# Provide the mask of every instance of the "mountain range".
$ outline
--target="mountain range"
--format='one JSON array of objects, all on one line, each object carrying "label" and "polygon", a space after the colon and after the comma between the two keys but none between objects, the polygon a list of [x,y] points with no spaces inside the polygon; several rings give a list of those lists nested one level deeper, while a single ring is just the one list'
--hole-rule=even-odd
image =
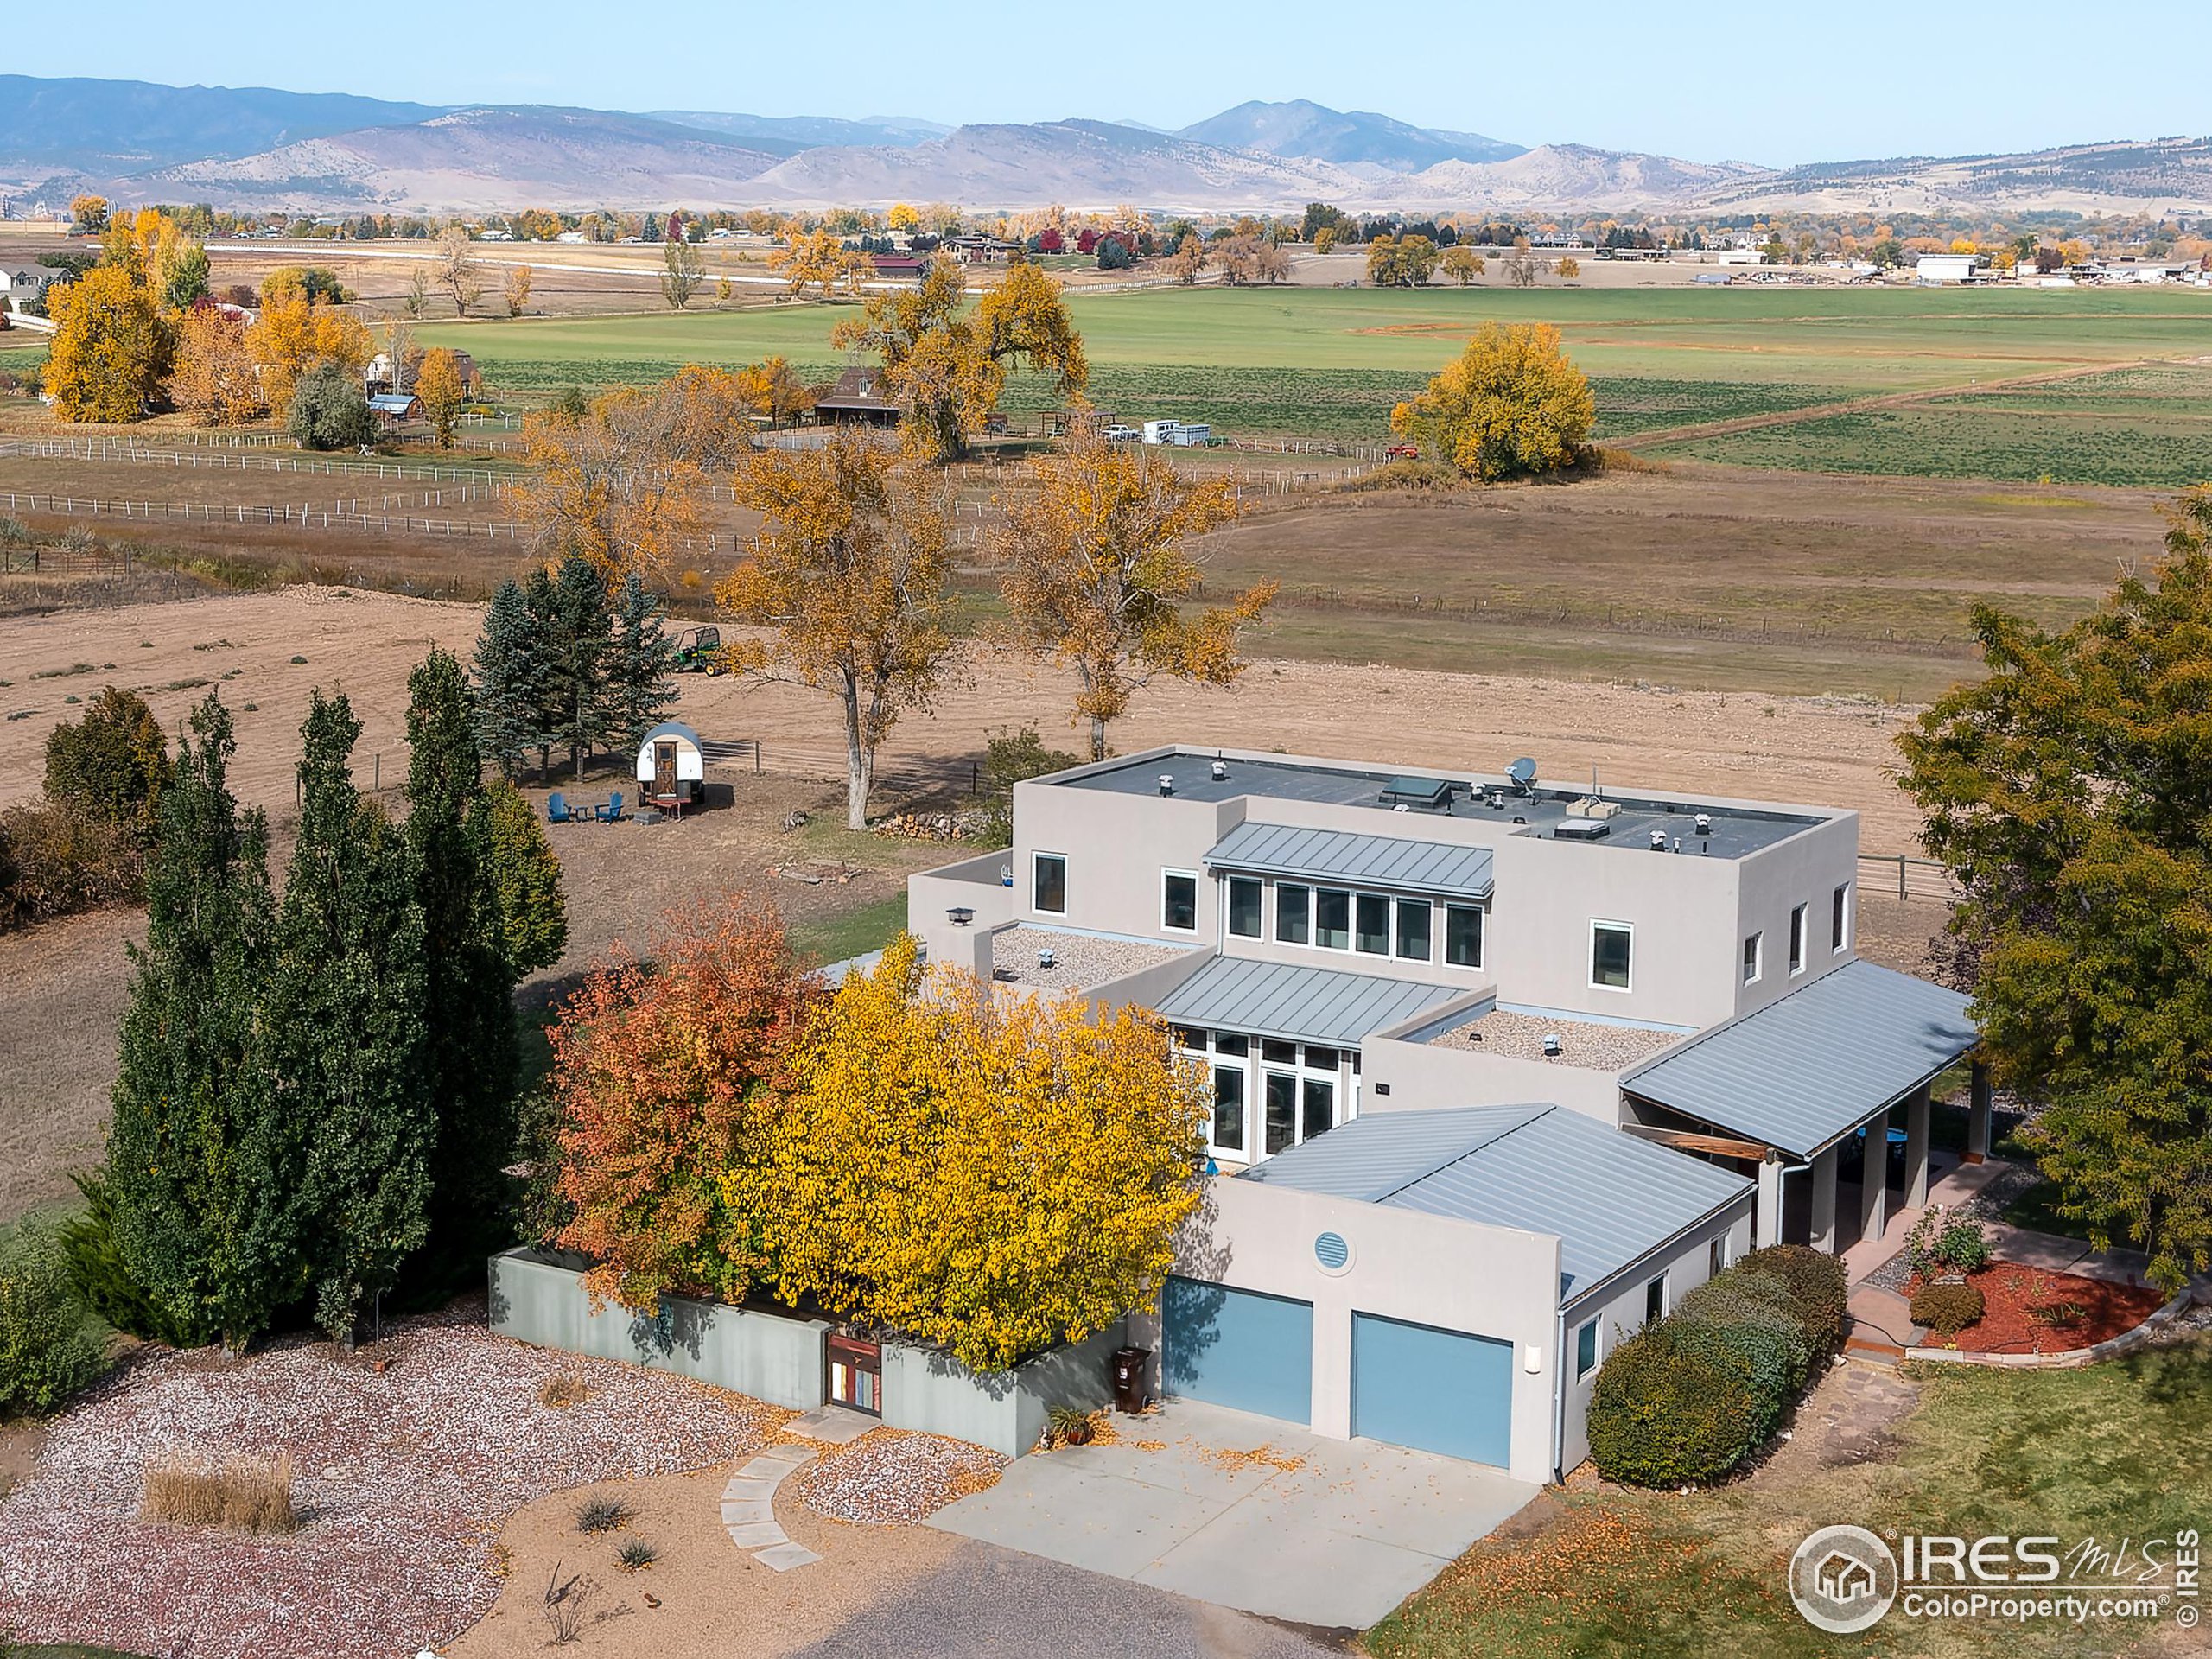
[{"label": "mountain range", "polygon": [[486,213],[519,208],[819,207],[945,200],[976,208],[1131,204],[1164,210],[1289,210],[1317,199],[1350,208],[1533,213],[2018,212],[2212,212],[2212,138],[2118,141],[2013,155],[1855,161],[1780,168],[1739,162],[1703,162],[1561,143],[1528,147],[1469,131],[1416,126],[1373,111],[1340,111],[1311,101],[1248,102],[1172,133],[1132,122],[1084,119],[948,126],[915,118],[778,117],[666,109],[645,114],[536,105],[431,106],[338,94],[0,75],[0,195],[22,209],[91,188],[117,202],[194,201],[257,211]]}]

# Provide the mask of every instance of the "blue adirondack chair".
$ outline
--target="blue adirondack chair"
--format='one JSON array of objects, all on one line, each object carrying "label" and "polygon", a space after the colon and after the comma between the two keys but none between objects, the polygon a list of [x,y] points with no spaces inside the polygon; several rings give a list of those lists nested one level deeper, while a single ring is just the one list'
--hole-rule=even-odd
[{"label": "blue adirondack chair", "polygon": [[548,822],[555,823],[567,823],[577,821],[575,815],[571,812],[562,792],[555,791],[549,796],[547,803]]},{"label": "blue adirondack chair", "polygon": [[594,811],[598,821],[604,823],[620,822],[623,815],[624,798],[620,792],[615,792],[607,803],[595,807]]}]

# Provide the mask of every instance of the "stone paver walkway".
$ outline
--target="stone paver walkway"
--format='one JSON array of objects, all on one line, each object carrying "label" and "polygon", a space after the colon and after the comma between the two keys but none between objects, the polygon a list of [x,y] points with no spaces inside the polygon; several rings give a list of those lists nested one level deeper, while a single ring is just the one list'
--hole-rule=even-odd
[{"label": "stone paver walkway", "polygon": [[781,1431],[787,1439],[760,1452],[736,1471],[722,1491],[720,1505],[721,1521],[734,1544],[753,1555],[753,1559],[779,1573],[819,1560],[820,1554],[790,1539],[774,1516],[773,1497],[781,1482],[816,1457],[819,1444],[847,1445],[877,1426],[875,1420],[842,1407],[825,1406],[791,1420]]}]

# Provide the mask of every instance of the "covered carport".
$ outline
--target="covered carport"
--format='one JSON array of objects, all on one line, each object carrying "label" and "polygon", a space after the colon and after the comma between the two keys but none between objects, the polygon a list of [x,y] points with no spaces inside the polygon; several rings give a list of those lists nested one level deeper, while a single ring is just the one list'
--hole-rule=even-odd
[{"label": "covered carport", "polygon": [[[1629,1132],[1752,1173],[1759,1182],[1754,1232],[1758,1243],[1802,1243],[1837,1254],[1855,1238],[1879,1236],[1889,1216],[1888,1147],[1891,1127],[1902,1119],[1904,1168],[1897,1201],[1908,1209],[1927,1203],[1932,1084],[1938,1077],[1973,1052],[1980,1039],[1963,995],[1860,959],[1815,978],[1773,1003],[1694,1037],[1622,1074]],[[1991,1096],[1984,1068],[1974,1067],[1966,1160],[1979,1162],[1987,1152]]]}]

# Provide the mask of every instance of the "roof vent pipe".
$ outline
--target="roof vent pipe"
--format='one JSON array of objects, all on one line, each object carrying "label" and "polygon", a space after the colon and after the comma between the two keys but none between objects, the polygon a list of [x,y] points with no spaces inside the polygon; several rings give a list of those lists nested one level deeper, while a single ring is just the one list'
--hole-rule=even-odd
[{"label": "roof vent pipe", "polygon": [[1164,772],[1159,775],[1158,786],[1160,795],[1165,797],[1173,795],[1175,791],[1175,781],[1173,773]]},{"label": "roof vent pipe", "polygon": [[1700,811],[1694,816],[1694,831],[1700,836],[1711,835],[1712,830],[1712,820],[1709,813]]},{"label": "roof vent pipe", "polygon": [[1218,782],[1226,780],[1228,777],[1228,767],[1224,759],[1217,758],[1211,763],[1211,774],[1213,780]]},{"label": "roof vent pipe", "polygon": [[1655,828],[1649,833],[1649,844],[1652,850],[1662,852],[1666,850],[1668,837],[1663,830]]},{"label": "roof vent pipe", "polygon": [[1559,1033],[1546,1033],[1541,1039],[1542,1052],[1547,1058],[1559,1058],[1562,1052],[1562,1040]]}]

